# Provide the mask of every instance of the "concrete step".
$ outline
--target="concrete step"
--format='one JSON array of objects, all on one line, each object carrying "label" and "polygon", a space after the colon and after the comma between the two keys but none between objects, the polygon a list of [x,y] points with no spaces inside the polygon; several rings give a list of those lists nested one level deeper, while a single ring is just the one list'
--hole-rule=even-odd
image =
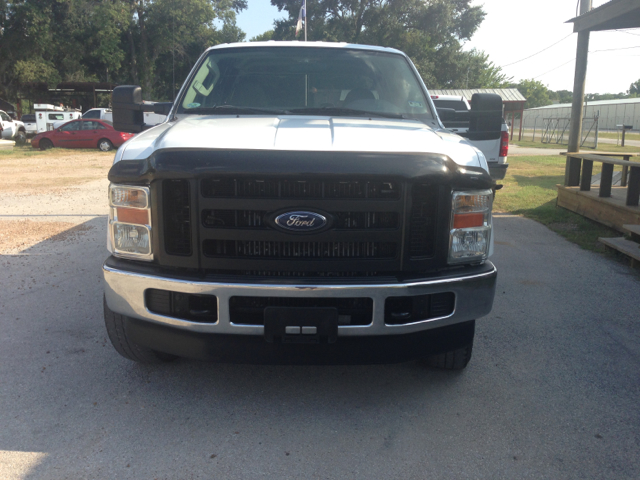
[{"label": "concrete step", "polygon": [[622,237],[617,238],[598,238],[599,242],[603,243],[607,247],[611,248],[618,251],[631,258],[631,266],[634,267],[640,262],[640,244]]},{"label": "concrete step", "polygon": [[626,224],[622,226],[623,230],[631,234],[631,239],[632,241],[640,243],[640,225],[632,224]]}]

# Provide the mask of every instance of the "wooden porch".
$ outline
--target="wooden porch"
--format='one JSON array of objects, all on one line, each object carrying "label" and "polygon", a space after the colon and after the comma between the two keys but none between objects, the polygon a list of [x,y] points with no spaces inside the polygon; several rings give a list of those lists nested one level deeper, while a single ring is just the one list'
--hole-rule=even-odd
[{"label": "wooden porch", "polygon": [[[557,205],[617,230],[625,233],[624,225],[640,225],[640,162],[631,161],[632,158],[638,158],[640,154],[634,153],[606,153],[600,154],[576,153],[566,153],[567,159],[567,185],[557,185],[558,193]],[[592,173],[594,162],[602,163],[602,172],[597,182],[593,182]],[[621,167],[621,171],[613,172],[616,166]]]},{"label": "wooden porch", "polygon": [[627,187],[611,187],[611,197],[599,197],[599,187],[588,191],[581,191],[579,187],[572,187],[557,185],[558,195],[557,205],[621,232],[625,231],[623,226],[630,224],[640,225],[640,206],[626,206]]}]

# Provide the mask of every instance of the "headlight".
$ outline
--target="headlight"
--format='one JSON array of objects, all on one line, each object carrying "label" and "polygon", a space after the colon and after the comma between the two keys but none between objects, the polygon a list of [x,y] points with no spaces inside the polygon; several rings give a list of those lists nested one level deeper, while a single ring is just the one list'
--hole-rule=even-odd
[{"label": "headlight", "polygon": [[489,250],[491,230],[491,213],[493,194],[491,190],[471,192],[453,192],[449,253],[448,263],[452,264],[463,263],[478,263],[486,260]]},{"label": "headlight", "polygon": [[117,185],[111,184],[109,188],[109,202],[110,206],[109,225],[109,236],[110,250],[115,256],[148,261],[154,260],[151,243],[152,237],[151,219],[149,201],[149,187],[144,187]]}]

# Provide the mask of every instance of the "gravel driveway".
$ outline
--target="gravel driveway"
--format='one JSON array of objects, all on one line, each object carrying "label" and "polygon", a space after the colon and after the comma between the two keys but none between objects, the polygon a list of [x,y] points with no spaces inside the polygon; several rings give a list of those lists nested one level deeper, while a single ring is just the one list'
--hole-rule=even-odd
[{"label": "gravel driveway", "polygon": [[55,194],[17,198],[0,194],[1,220],[64,221],[74,226],[45,241],[4,252],[0,261],[0,479],[252,479],[257,478],[404,479],[640,479],[640,280],[626,266],[578,248],[539,224],[521,217],[501,216],[495,219],[497,244],[494,260],[499,269],[498,290],[492,314],[478,321],[474,357],[464,373],[454,374],[426,369],[414,363],[381,366],[307,367],[227,365],[182,360],[163,366],[140,366],[120,358],[108,343],[101,314],[102,286],[100,267],[106,256],[106,180],[99,180]]}]

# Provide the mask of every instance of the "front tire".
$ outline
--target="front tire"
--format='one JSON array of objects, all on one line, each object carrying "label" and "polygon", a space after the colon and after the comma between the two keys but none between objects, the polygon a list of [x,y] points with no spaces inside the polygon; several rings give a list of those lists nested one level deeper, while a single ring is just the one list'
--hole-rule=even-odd
[{"label": "front tire", "polygon": [[21,130],[17,132],[15,139],[15,143],[20,146],[25,145],[27,139],[26,134],[24,131]]},{"label": "front tire", "polygon": [[126,316],[115,313],[108,306],[105,299],[103,299],[104,313],[104,318],[107,331],[110,340],[115,350],[123,357],[134,362],[150,364],[168,362],[177,358],[175,356],[155,351],[147,347],[138,344],[131,341],[128,337],[125,327]]},{"label": "front tire", "polygon": [[98,143],[98,149],[104,152],[106,152],[111,151],[114,147],[111,141],[107,139],[100,139]]},{"label": "front tire", "polygon": [[45,150],[53,148],[53,143],[48,139],[44,138],[39,141],[39,146],[40,150]]},{"label": "front tire", "polygon": [[475,331],[475,321],[470,321],[464,328],[464,336],[470,338],[468,343],[456,349],[442,353],[426,357],[422,360],[427,366],[444,370],[457,371],[463,370],[468,364],[472,356],[473,342],[473,338]]}]

